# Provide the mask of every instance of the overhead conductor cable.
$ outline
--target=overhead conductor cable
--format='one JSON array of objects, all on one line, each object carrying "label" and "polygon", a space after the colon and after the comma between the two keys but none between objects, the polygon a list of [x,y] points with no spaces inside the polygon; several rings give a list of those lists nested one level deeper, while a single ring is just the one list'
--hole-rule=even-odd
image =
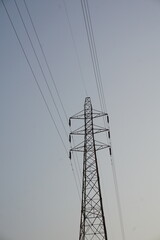
[{"label": "overhead conductor cable", "polygon": [[[81,5],[84,19],[87,35],[89,45],[91,56],[93,67],[95,77],[98,93],[101,109],[102,111],[107,112],[106,104],[104,94],[103,86],[102,81],[99,64],[97,52],[96,47],[93,30],[92,24],[89,7],[88,0],[81,0]],[[109,130],[109,136],[110,146],[109,150],[111,161],[112,169],[113,173],[113,177],[115,186],[116,196],[118,205],[118,209],[119,213],[120,223],[122,235],[123,240],[125,240],[125,234],[123,221],[122,214],[120,199],[119,192],[117,177],[116,172],[115,165],[111,148],[110,128],[109,125],[109,117],[105,123],[104,121],[104,125],[106,125],[107,123]]]},{"label": "overhead conductor cable", "polygon": [[[25,50],[19,37],[15,27],[9,13],[3,0],[1,0],[2,4],[4,8],[8,18],[13,29],[20,46],[25,58],[30,69],[33,76],[33,78],[37,86],[42,98],[44,102],[48,112],[51,118],[52,122],[54,125],[59,136],[66,153],[68,158],[68,152],[62,137],[57,126],[53,116],[47,102],[40,86],[37,79],[30,62],[25,51]],[[73,165],[71,161],[70,160],[71,167],[73,174],[76,185],[77,190],[78,194],[79,198],[80,196],[80,195],[76,178],[74,171]]]}]

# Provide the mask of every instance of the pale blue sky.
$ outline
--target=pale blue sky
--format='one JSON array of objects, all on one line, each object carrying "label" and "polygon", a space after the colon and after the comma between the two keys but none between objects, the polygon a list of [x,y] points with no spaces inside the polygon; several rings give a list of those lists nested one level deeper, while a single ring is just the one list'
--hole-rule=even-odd
[{"label": "pale blue sky", "polygon": [[[160,220],[160,190],[159,186],[160,178],[160,153],[159,149],[160,135],[160,114],[159,110],[160,94],[160,28],[160,0],[124,0],[120,1],[102,0],[89,0],[92,21],[108,111],[110,117],[111,133],[122,207],[126,239],[159,240],[160,236],[159,224]],[[1,113],[0,136],[0,240],[29,240],[78,239],[80,212],[80,204],[69,160],[45,106],[1,2],[0,3],[0,109]],[[54,77],[58,89],[68,116],[75,114],[83,108],[85,92],[64,6],[62,0],[33,1],[26,0]],[[75,42],[86,87],[94,108],[100,109],[98,97],[83,18],[80,0],[65,0]],[[104,206],[109,240],[121,239],[120,226],[117,211],[111,166],[106,151],[102,152],[99,157]],[[45,96],[67,148],[69,149],[68,139],[63,130],[47,89],[13,1],[9,0],[4,0],[37,78]],[[23,1],[17,0],[33,42],[58,106],[68,132],[69,129],[49,75],[24,6]],[[81,164],[83,156],[78,156]]]}]

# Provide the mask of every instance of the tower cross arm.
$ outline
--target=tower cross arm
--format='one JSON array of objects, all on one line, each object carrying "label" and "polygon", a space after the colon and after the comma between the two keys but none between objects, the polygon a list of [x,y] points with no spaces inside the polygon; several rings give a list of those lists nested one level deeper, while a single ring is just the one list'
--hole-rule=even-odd
[{"label": "tower cross arm", "polygon": [[70,135],[84,135],[85,134],[85,130],[84,126],[82,126],[77,129],[71,132]]},{"label": "tower cross arm", "polygon": [[108,114],[104,112],[96,110],[95,111],[93,108],[92,113],[93,118],[104,117],[104,116],[108,116]]},{"label": "tower cross arm", "polygon": [[109,128],[101,127],[97,125],[94,125],[94,134],[105,132],[109,131]]},{"label": "tower cross arm", "polygon": [[70,152],[76,151],[79,152],[84,152],[84,141],[79,144],[70,149]]},{"label": "tower cross arm", "polygon": [[95,145],[96,151],[101,150],[106,148],[110,148],[110,145],[100,142],[95,140]]}]

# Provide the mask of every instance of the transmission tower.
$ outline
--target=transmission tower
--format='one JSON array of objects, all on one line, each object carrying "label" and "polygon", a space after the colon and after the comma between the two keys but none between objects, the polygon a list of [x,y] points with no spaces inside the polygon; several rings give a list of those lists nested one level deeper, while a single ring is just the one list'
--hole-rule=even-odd
[{"label": "transmission tower", "polygon": [[70,159],[72,151],[83,152],[83,168],[82,191],[81,213],[80,224],[79,240],[107,240],[107,232],[106,227],[103,207],[99,173],[98,168],[97,155],[97,151],[108,147],[111,152],[110,146],[101,142],[95,140],[95,134],[104,132],[108,132],[108,136],[110,136],[109,129],[100,127],[93,124],[94,119],[97,118],[106,116],[109,123],[109,119],[107,114],[96,110],[92,109],[91,99],[88,97],[85,98],[84,110],[71,117],[69,120],[69,124],[71,127],[71,119],[84,119],[84,126],[81,127],[71,132],[69,139],[71,142],[71,135],[84,135],[84,141],[71,149],[70,152]]}]

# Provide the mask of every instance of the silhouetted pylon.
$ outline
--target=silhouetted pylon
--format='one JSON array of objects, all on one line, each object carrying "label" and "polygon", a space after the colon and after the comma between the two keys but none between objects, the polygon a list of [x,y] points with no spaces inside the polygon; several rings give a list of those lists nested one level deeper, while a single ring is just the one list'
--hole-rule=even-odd
[{"label": "silhouetted pylon", "polygon": [[85,98],[84,110],[71,117],[69,120],[69,125],[71,125],[71,119],[84,119],[84,124],[85,125],[70,133],[70,142],[71,140],[71,135],[84,135],[84,141],[71,149],[70,152],[70,159],[72,151],[83,152],[83,169],[82,190],[81,213],[80,223],[80,227],[79,240],[107,240],[107,232],[106,227],[103,207],[99,173],[98,169],[97,156],[97,151],[109,147],[110,152],[112,148],[108,145],[95,140],[95,134],[107,131],[110,136],[109,129],[100,127],[93,124],[93,119],[106,116],[108,122],[109,120],[107,114],[102,112],[98,111],[92,109],[91,99],[88,97]]}]

